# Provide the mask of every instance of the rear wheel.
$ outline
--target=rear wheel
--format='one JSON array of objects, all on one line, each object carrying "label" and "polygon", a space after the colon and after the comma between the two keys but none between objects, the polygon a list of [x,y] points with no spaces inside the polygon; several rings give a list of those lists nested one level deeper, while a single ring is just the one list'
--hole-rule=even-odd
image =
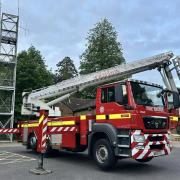
[{"label": "rear wheel", "polygon": [[96,141],[93,148],[93,156],[96,162],[96,163],[101,169],[106,170],[111,169],[116,165],[117,159],[115,156],[113,148],[110,143],[107,139],[100,139]]},{"label": "rear wheel", "polygon": [[144,159],[136,159],[137,162],[145,163],[150,161],[154,158],[152,157],[148,157]]}]

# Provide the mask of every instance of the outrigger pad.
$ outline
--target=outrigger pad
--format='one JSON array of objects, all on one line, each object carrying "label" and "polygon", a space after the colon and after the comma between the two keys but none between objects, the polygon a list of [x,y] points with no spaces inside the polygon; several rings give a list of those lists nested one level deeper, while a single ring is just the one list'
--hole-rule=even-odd
[{"label": "outrigger pad", "polygon": [[32,169],[28,172],[38,175],[43,175],[52,173],[52,171],[50,170],[46,170],[43,168],[34,168],[36,169]]}]

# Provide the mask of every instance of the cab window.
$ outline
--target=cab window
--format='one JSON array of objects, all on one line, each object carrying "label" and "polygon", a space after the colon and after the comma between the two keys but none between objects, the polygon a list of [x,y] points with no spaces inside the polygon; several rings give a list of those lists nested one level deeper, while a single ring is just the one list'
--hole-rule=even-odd
[{"label": "cab window", "polygon": [[107,98],[107,102],[115,102],[115,87],[113,86],[108,88],[107,89],[107,94],[108,92]]},{"label": "cab window", "polygon": [[107,88],[103,88],[101,91],[101,101],[102,103],[106,103],[107,101]]},{"label": "cab window", "polygon": [[115,88],[113,85],[112,87],[104,88],[102,88],[101,98],[101,102],[104,103],[111,102],[115,102]]},{"label": "cab window", "polygon": [[[116,93],[118,93],[118,89],[115,90],[115,88],[118,88],[114,86],[110,86],[112,87],[102,88],[101,93],[101,102],[104,103],[112,102],[116,102]],[[122,84],[121,86],[122,86],[123,93],[123,97],[122,97],[123,99],[123,103],[121,104],[127,104],[128,102],[127,94],[126,85]]]},{"label": "cab window", "polygon": [[123,84],[122,86],[123,94],[123,104],[128,104],[128,97],[127,92],[126,85]]},{"label": "cab window", "polygon": [[167,96],[168,100],[168,109],[173,109],[174,108],[173,105],[173,97],[172,93],[168,93],[167,95],[169,96]]}]

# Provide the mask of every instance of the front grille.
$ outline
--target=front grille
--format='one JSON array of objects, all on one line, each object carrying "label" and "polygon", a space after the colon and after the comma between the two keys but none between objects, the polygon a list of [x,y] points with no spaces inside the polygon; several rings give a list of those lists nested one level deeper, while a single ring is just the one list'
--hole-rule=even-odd
[{"label": "front grille", "polygon": [[163,150],[165,146],[164,144],[159,144],[161,145],[150,145],[150,149],[153,150]]},{"label": "front grille", "polygon": [[155,141],[163,141],[164,140],[164,136],[150,136],[149,135],[148,140],[152,142]]},{"label": "front grille", "polygon": [[146,116],[147,117],[143,117],[144,124],[146,129],[166,129],[168,124],[167,118],[156,117]]}]

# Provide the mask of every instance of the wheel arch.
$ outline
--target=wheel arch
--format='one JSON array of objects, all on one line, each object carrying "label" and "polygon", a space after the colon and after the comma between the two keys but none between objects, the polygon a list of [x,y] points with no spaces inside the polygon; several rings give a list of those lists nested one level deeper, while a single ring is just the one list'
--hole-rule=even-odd
[{"label": "wheel arch", "polygon": [[110,144],[114,147],[116,146],[117,140],[117,130],[113,125],[106,123],[94,123],[92,127],[92,131],[90,135],[88,137],[88,153],[91,157],[92,155],[93,145],[94,145],[96,141],[102,138],[107,139],[109,140]]}]

